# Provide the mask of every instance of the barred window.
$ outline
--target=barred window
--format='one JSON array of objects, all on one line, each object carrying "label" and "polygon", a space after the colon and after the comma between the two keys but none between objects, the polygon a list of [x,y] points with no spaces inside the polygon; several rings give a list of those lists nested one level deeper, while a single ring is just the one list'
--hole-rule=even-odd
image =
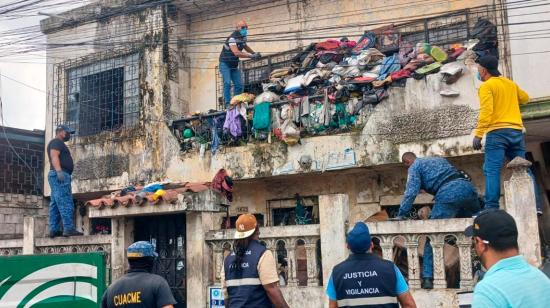
[{"label": "barred window", "polygon": [[93,135],[102,132],[132,126],[138,122],[139,114],[139,55],[136,53],[104,60],[67,70],[67,104],[65,114],[66,123],[75,128],[79,136]]}]

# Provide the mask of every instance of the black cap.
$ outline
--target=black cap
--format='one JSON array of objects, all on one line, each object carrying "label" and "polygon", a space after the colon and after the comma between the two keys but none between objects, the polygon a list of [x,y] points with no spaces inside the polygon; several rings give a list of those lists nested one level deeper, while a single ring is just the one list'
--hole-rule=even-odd
[{"label": "black cap", "polygon": [[64,124],[61,124],[56,127],[56,132],[63,130],[71,134],[75,133],[75,130]]},{"label": "black cap", "polygon": [[518,233],[516,223],[513,217],[503,210],[487,210],[475,218],[472,226],[466,227],[465,232],[466,236],[472,237],[475,236],[487,241],[489,245],[494,244],[508,244],[512,245],[517,243]]},{"label": "black cap", "polygon": [[477,63],[484,68],[493,76],[500,76],[501,74],[498,69],[498,59],[494,56],[490,55],[486,55],[477,59],[476,62]]}]

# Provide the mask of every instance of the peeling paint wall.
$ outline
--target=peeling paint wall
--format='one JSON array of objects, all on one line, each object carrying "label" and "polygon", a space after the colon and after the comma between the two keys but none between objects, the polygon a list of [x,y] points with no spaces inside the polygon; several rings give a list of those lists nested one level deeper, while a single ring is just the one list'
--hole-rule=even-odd
[{"label": "peeling paint wall", "polygon": [[[178,150],[179,145],[169,142],[174,138],[168,130],[166,122],[171,119],[180,118],[187,109],[188,98],[184,97],[179,81],[189,80],[186,73],[180,65],[176,43],[164,45],[171,35],[175,37],[186,35],[186,24],[179,24],[179,15],[174,7],[165,5],[99,21],[83,24],[73,28],[67,28],[48,34],[48,43],[63,43],[84,41],[82,37],[92,37],[98,45],[88,48],[78,48],[76,52],[72,47],[48,49],[48,91],[53,91],[54,65],[86,56],[86,63],[93,63],[99,56],[106,57],[116,52],[111,43],[118,47],[122,41],[126,51],[140,53],[139,74],[139,88],[141,103],[139,123],[135,126],[112,132],[103,132],[94,136],[80,137],[68,144],[75,162],[75,171],[73,179],[73,192],[77,193],[115,189],[140,181],[148,182],[163,179],[166,172],[167,153],[172,155],[171,146]],[[48,96],[46,140],[53,138],[52,111],[53,98]],[[45,193],[49,196],[49,185],[45,185]],[[60,95],[60,102],[63,103],[65,98]]]},{"label": "peeling paint wall", "polygon": [[[368,169],[357,169],[302,175],[283,176],[259,179],[251,181],[236,181],[234,188],[234,200],[230,208],[230,215],[238,215],[243,208],[252,213],[267,214],[267,200],[293,198],[296,193],[305,196],[310,196],[332,194],[348,194],[350,204],[350,222],[364,220],[385,206],[395,206],[399,205],[405,189],[407,174],[407,169],[400,164],[386,166],[381,166]],[[484,194],[484,178],[482,172],[483,157],[479,155],[452,158],[450,161],[453,165],[466,172],[472,177],[472,181],[480,193]],[[426,194],[420,194],[416,201],[419,204],[429,204],[433,202],[433,196]],[[214,226],[221,226],[221,220],[226,214],[216,214],[219,220]]]}]

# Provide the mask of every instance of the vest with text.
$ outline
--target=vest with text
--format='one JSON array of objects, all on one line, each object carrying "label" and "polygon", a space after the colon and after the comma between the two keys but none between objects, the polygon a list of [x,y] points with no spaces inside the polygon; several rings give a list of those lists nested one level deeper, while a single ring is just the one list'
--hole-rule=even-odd
[{"label": "vest with text", "polygon": [[371,307],[398,308],[396,289],[396,280],[397,280],[393,263],[370,253],[364,254],[353,254],[349,256],[347,260],[335,266],[332,274],[332,278],[336,292],[338,307]]},{"label": "vest with text", "polygon": [[236,257],[235,252],[231,252],[225,259],[224,264],[225,279],[229,300],[229,308],[252,307],[273,307],[259,278],[258,267],[259,261],[261,257],[266,250],[264,246],[254,239],[249,245],[241,263],[241,269],[237,269],[235,263]]}]

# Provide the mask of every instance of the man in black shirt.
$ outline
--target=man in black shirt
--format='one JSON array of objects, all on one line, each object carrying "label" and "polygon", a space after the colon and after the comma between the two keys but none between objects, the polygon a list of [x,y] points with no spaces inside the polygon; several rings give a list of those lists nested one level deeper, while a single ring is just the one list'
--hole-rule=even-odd
[{"label": "man in black shirt", "polygon": [[[74,205],[71,190],[71,176],[74,167],[72,158],[70,152],[65,143],[70,140],[71,134],[75,132],[74,130],[65,125],[58,125],[55,131],[56,137],[49,142],[47,148],[47,152],[50,163],[50,170],[48,174],[48,180],[51,190],[51,200],[49,210],[49,223],[50,237],[83,235],[74,229]],[[60,221],[63,225],[63,233],[61,233]]]},{"label": "man in black shirt", "polygon": [[236,26],[236,30],[226,39],[220,54],[220,63],[219,68],[223,81],[224,101],[226,109],[229,106],[231,98],[231,82],[233,82],[234,89],[233,94],[236,95],[243,93],[243,87],[241,74],[238,68],[239,58],[248,58],[257,59],[261,57],[260,53],[255,53],[247,44],[248,27],[245,21],[239,21]]},{"label": "man in black shirt", "polygon": [[127,256],[130,267],[128,273],[112,284],[105,292],[102,299],[101,308],[137,307],[144,308],[173,308],[173,305],[177,303],[172,294],[169,286],[165,279],[160,276],[151,273],[153,266],[154,260],[158,255],[151,244],[145,241],[139,241],[129,246],[127,250]]}]

